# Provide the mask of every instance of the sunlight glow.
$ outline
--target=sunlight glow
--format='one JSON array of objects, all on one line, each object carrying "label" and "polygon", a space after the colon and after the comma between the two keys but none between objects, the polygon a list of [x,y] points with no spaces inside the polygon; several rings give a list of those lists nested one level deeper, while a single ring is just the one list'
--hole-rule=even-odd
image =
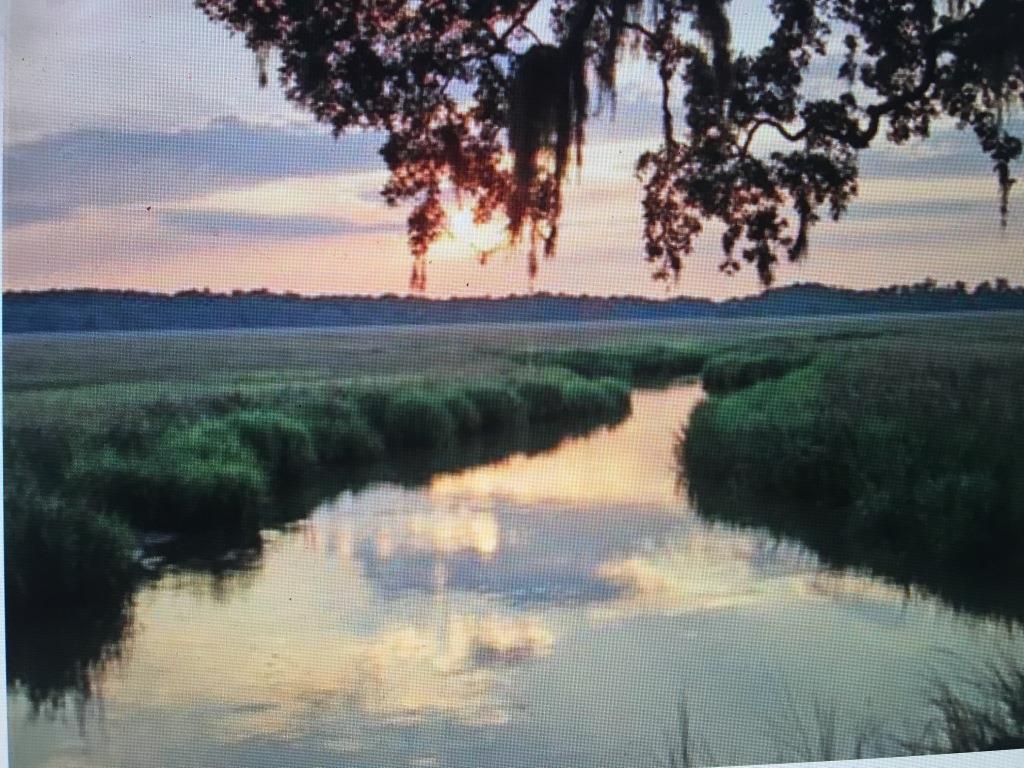
[{"label": "sunlight glow", "polygon": [[474,220],[474,213],[472,209],[459,207],[447,212],[448,223],[443,236],[431,249],[431,256],[463,258],[470,256],[482,258],[510,246],[505,219],[498,215],[488,222],[478,223]]}]

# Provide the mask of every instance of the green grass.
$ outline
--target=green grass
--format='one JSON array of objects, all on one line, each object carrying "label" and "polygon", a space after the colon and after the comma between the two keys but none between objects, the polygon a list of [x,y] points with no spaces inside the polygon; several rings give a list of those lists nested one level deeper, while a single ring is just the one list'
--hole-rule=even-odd
[{"label": "green grass", "polygon": [[[8,580],[16,591],[15,610],[20,610],[38,595],[68,599],[123,594],[133,586],[127,568],[141,533],[153,531],[190,535],[253,532],[276,521],[281,499],[296,487],[330,470],[336,487],[379,463],[415,467],[451,466],[496,452],[479,450],[481,440],[512,451],[530,442],[524,433],[574,432],[580,424],[612,423],[630,412],[629,384],[613,378],[588,379],[564,368],[519,367],[510,375],[468,378],[454,383],[424,377],[305,383],[289,381],[275,388],[259,386],[196,392],[189,396],[170,390],[106,421],[90,420],[77,430],[60,429],[50,421],[36,427],[17,422],[5,431],[6,454],[20,469],[7,477],[9,540],[18,550],[8,561]],[[68,571],[51,571],[39,565],[57,558]]]},{"label": "green grass", "polygon": [[[127,452],[112,448],[99,441],[88,443],[68,471],[68,492],[82,494],[95,509],[118,514],[143,530],[193,532],[211,528],[244,526],[247,515],[268,490],[273,470],[246,442],[228,418],[204,417],[193,423],[175,424],[156,434],[151,441]],[[273,438],[272,432],[255,435],[250,426],[249,437],[267,445]]]},{"label": "green grass", "polygon": [[93,595],[104,610],[117,608],[135,582],[138,572],[133,553],[137,545],[136,534],[120,518],[90,510],[77,500],[43,492],[27,474],[8,460],[5,467],[4,513],[5,517],[5,597],[8,614],[19,617],[34,617],[52,612],[55,604],[73,610],[80,606],[78,599],[84,594]]},{"label": "green grass", "polygon": [[[481,436],[529,428],[531,424],[570,424],[581,419],[616,420],[629,412],[629,385],[613,378],[589,380],[563,368],[524,369],[508,379],[448,384],[427,380],[397,380],[341,386],[290,386],[277,391],[254,391],[180,401],[163,399],[144,408],[125,423],[75,434],[52,429],[36,436],[37,443],[45,443],[50,456],[34,481],[63,495],[87,500],[92,508],[116,514],[139,528],[178,532],[242,525],[247,514],[272,494],[325,468],[353,466],[388,459],[398,461],[416,452],[450,451]],[[19,442],[15,439],[8,451],[19,452]],[[13,427],[7,433],[14,438],[23,431]]]},{"label": "green grass", "polygon": [[764,352],[752,350],[729,352],[715,356],[709,359],[700,372],[702,384],[709,393],[717,394],[744,389],[764,380],[779,378],[794,370],[808,365],[813,360],[813,352],[806,348],[796,347],[784,347]]},{"label": "green grass", "polygon": [[591,347],[547,350],[522,356],[524,360],[538,365],[562,367],[589,379],[610,378],[646,385],[665,383],[684,376],[694,376],[700,373],[710,354],[711,345],[694,342],[654,343],[642,341],[638,343],[624,344],[620,343]]},{"label": "green grass", "polygon": [[[696,413],[688,457],[699,487],[717,492],[736,487],[800,500],[827,510],[830,529],[866,542],[883,535],[894,558],[904,558],[923,527],[885,510],[908,509],[913,522],[938,504],[946,511],[929,534],[928,556],[988,552],[982,542],[954,543],[959,535],[979,536],[992,521],[1008,524],[1007,504],[1018,502],[1020,471],[994,445],[1018,446],[1019,408],[1006,402],[1005,390],[1020,384],[999,367],[1008,347],[1022,348],[1019,317],[863,319],[755,322],[503,327],[5,339],[5,445],[9,493],[10,583],[23,584],[24,594],[43,593],[47,573],[31,564],[77,550],[94,552],[93,568],[113,573],[110,585],[91,580],[88,557],[64,557],[70,574],[54,580],[84,594],[122,588],[137,536],[151,530],[208,535],[249,532],[282,519],[283,499],[328,477],[336,486],[373,476],[420,483],[436,471],[552,445],[561,436],[616,421],[629,412],[629,388],[700,374],[714,396]],[[951,389],[906,392],[901,369],[917,380],[944,348],[973,349],[986,364]],[[913,451],[919,442],[946,446],[942,468],[902,484],[898,479],[931,458]],[[949,410],[972,392],[982,392],[980,412]],[[896,342],[904,345],[891,361],[877,357]],[[58,519],[61,535],[33,530]],[[960,366],[966,358],[955,355],[938,367]],[[983,523],[970,523],[979,498]],[[878,446],[889,446],[883,458],[869,459]]]},{"label": "green grass", "polygon": [[930,586],[967,601],[967,590],[983,590],[998,604],[1007,589],[1019,596],[1022,579],[1018,564],[1024,538],[1024,345],[978,338],[968,345],[950,334],[932,339],[883,339],[830,350],[784,374],[762,367],[770,376],[737,391],[725,386],[697,408],[679,452],[698,508],[711,517],[764,525],[805,540],[832,562],[868,566],[900,580]]}]

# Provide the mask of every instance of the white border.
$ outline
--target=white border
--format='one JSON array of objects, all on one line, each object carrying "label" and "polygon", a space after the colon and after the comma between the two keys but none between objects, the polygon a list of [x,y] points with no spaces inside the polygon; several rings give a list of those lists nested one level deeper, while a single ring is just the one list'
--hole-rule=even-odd
[{"label": "white border", "polygon": [[940,755],[928,755],[904,757],[833,761],[829,762],[773,764],[758,766],[746,766],[745,768],[792,768],[799,766],[806,768],[1024,768],[1024,749],[989,752],[963,753]]}]

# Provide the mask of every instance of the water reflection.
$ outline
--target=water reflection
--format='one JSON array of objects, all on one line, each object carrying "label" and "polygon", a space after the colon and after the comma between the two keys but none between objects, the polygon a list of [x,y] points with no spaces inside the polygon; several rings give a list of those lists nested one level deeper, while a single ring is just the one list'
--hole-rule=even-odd
[{"label": "water reflection", "polygon": [[60,616],[48,622],[28,625],[10,622],[6,623],[8,684],[11,692],[26,699],[34,714],[51,714],[69,704],[79,712],[90,699],[101,691],[107,674],[125,655],[133,624],[133,605],[125,604],[88,622],[79,617],[64,622]]},{"label": "water reflection", "polygon": [[310,765],[334,763],[444,766],[638,763],[674,726],[676,704],[684,692],[700,709],[702,735],[737,745],[736,762],[765,760],[762,735],[783,687],[801,702],[823,692],[843,691],[844,717],[876,716],[920,726],[927,714],[923,684],[965,658],[984,658],[1000,633],[997,626],[956,616],[937,602],[858,574],[830,572],[809,551],[766,534],[711,525],[694,514],[676,486],[673,448],[679,424],[701,396],[696,386],[636,395],[632,419],[546,452],[434,476],[420,488],[386,481],[343,491],[282,531],[263,531],[258,546],[238,550],[220,574],[204,572],[181,557],[137,595],[131,655],[108,669],[100,695],[103,705],[81,729],[24,718],[29,696],[13,691],[11,725],[14,765],[136,766],[169,764]]},{"label": "water reflection", "polygon": [[[310,508],[337,493],[339,486],[348,489],[342,499],[367,488],[371,498],[383,488],[420,488],[439,472],[490,462],[513,453],[529,457],[552,449],[569,436],[586,434],[600,425],[584,419],[569,429],[563,427],[510,432],[448,451],[409,457],[399,465],[383,464],[360,469],[341,478],[329,474],[315,479],[278,500],[268,516],[279,524],[280,530],[253,530],[210,532],[198,537],[147,536],[143,544],[142,566],[154,578],[160,579],[159,589],[200,591],[221,602],[251,584],[262,564],[264,541],[279,536],[309,514]],[[22,692],[32,704],[32,713],[55,711],[71,700],[82,703],[91,698],[111,663],[120,659],[133,626],[133,611],[130,603],[84,621],[55,615],[47,624],[8,621],[8,685]],[[485,538],[492,534],[485,530],[467,531],[469,535]],[[304,528],[304,535],[316,537],[316,529]]]},{"label": "water reflection", "polygon": [[726,528],[737,528],[748,536],[785,537],[794,542],[802,542],[816,553],[823,566],[838,572],[860,572],[864,577],[887,581],[899,592],[906,594],[926,593],[961,612],[1017,624],[1024,620],[1024,591],[1019,588],[1017,575],[989,572],[983,563],[969,562],[957,567],[922,561],[903,555],[895,556],[886,548],[853,544],[830,526],[817,525],[815,521],[822,511],[794,505],[761,502],[729,489],[709,488],[690,479],[689,490],[693,507],[704,521]]},{"label": "water reflection", "polygon": [[693,385],[658,393],[642,393],[634,398],[633,414],[624,423],[589,436],[565,441],[558,450],[535,456],[517,455],[484,467],[436,476],[430,480],[427,492],[431,499],[468,499],[480,503],[502,502],[522,509],[548,513],[552,506],[605,514],[610,508],[632,517],[642,511],[682,513],[674,452],[674,444],[690,413],[703,396],[699,386]]}]

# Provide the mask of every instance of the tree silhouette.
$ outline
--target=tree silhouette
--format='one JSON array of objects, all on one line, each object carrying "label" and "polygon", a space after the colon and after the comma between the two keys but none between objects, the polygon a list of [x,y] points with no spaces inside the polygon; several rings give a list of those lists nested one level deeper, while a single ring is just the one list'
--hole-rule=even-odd
[{"label": "tree silhouette", "polygon": [[[512,240],[527,239],[531,276],[539,256],[555,253],[566,169],[582,159],[593,82],[601,95],[614,98],[617,64],[629,50],[649,60],[659,86],[662,128],[661,147],[639,156],[637,169],[644,186],[642,210],[646,256],[659,280],[676,276],[708,220],[722,225],[723,272],[731,273],[750,262],[767,285],[780,258],[797,261],[807,252],[809,232],[824,214],[838,220],[857,192],[858,154],[880,137],[897,144],[928,136],[933,121],[945,115],[974,132],[993,164],[1003,225],[1007,218],[1012,162],[1021,157],[1022,141],[1007,130],[1004,111],[1022,92],[1024,53],[1024,0],[764,0],[775,21],[759,51],[733,51],[727,0],[195,0],[208,16],[242,34],[259,59],[261,83],[266,84],[271,53],[279,55],[278,77],[288,97],[339,133],[354,129],[376,129],[388,135],[381,152],[391,174],[382,192],[388,203],[413,202],[408,224],[415,287],[424,286],[426,250],[445,228],[444,194],[451,192],[470,201],[479,224],[504,214]],[[808,75],[826,68],[835,78],[826,96],[816,92]]]}]

